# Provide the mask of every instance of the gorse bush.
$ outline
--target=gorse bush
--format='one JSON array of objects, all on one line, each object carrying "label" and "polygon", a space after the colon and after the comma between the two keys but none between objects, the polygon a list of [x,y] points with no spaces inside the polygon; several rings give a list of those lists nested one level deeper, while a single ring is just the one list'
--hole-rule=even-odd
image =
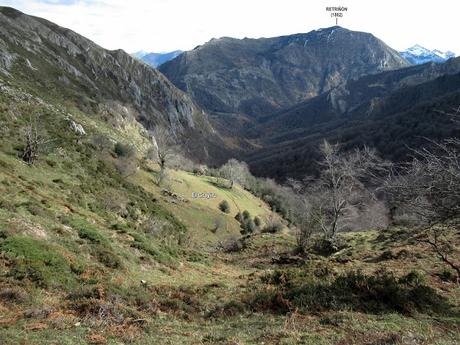
[{"label": "gorse bush", "polygon": [[223,202],[220,202],[218,206],[221,211],[225,213],[230,213],[230,207],[229,203],[225,200],[221,201]]},{"label": "gorse bush", "polygon": [[97,258],[99,262],[100,262],[107,267],[112,269],[121,268],[122,264],[120,258],[109,248],[102,246],[94,246],[92,251],[93,253]]},{"label": "gorse bush", "polygon": [[255,294],[250,301],[251,306],[256,310],[269,310],[281,312],[297,309],[304,312],[332,310],[352,310],[371,313],[394,312],[405,314],[410,314],[414,312],[430,313],[444,313],[450,309],[445,298],[437,293],[434,289],[423,284],[418,273],[412,272],[398,279],[391,273],[384,271],[379,271],[374,275],[367,275],[359,271],[351,271],[331,279],[315,278],[311,275],[305,275],[301,270],[284,272],[276,271],[272,275],[263,277],[263,281],[275,285],[276,289],[264,289]]},{"label": "gorse bush", "polygon": [[454,272],[452,270],[448,269],[443,269],[442,271],[437,274],[440,279],[445,282],[455,282],[456,280],[456,276]]},{"label": "gorse bush", "polygon": [[13,287],[4,287],[0,288],[0,301],[1,299],[4,304],[20,304],[25,302],[28,300],[29,296],[24,289],[16,286]]},{"label": "gorse bush", "polygon": [[120,157],[130,157],[135,155],[135,149],[133,146],[121,143],[122,142],[117,142],[114,147],[114,151],[117,156]]},{"label": "gorse bush", "polygon": [[92,225],[83,220],[77,219],[71,219],[67,221],[73,228],[77,230],[80,238],[89,242],[90,246],[90,252],[98,261],[104,265],[109,268],[121,268],[121,262],[120,258],[116,255],[112,248],[108,239],[96,228]]}]

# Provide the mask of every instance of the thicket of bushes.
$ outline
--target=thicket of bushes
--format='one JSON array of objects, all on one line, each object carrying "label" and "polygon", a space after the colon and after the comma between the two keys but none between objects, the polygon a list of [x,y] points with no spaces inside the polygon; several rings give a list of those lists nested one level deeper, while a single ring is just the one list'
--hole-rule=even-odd
[{"label": "thicket of bushes", "polygon": [[244,212],[238,212],[235,218],[240,224],[241,231],[240,229],[240,231],[242,235],[252,234],[256,231],[260,230],[261,222],[260,218],[256,216],[256,217],[252,218],[250,212],[246,210],[242,211]]},{"label": "thicket of bushes", "polygon": [[276,271],[269,275],[262,277],[262,281],[268,285],[249,297],[249,303],[254,310],[286,313],[293,310],[299,310],[303,312],[317,312],[329,310],[352,310],[371,313],[396,312],[404,314],[410,314],[414,312],[429,313],[445,313],[449,311],[447,300],[432,288],[424,284],[422,275],[417,272],[412,272],[402,277],[397,278],[394,274],[384,271],[378,271],[371,276],[360,271],[350,271],[334,277],[330,276],[328,270],[312,272],[304,269],[295,269],[283,271]]}]

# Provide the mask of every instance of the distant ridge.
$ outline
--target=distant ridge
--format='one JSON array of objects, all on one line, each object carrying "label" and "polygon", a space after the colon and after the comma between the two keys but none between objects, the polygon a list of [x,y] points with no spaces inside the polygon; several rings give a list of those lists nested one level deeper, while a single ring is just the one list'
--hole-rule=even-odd
[{"label": "distant ridge", "polygon": [[400,53],[406,60],[412,64],[423,64],[429,62],[442,63],[446,61],[451,58],[455,58],[456,54],[450,51],[444,52],[437,50],[430,50],[417,44],[401,52]]},{"label": "distant ridge", "polygon": [[140,51],[133,54],[131,55],[133,56],[156,68],[162,64],[175,58],[183,52],[183,51],[179,50],[175,50],[175,51],[160,53],[148,52],[144,51]]}]

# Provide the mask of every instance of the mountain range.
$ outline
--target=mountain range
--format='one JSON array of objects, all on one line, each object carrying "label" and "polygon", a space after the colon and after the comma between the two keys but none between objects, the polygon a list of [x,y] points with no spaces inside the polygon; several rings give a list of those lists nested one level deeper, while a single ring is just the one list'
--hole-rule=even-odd
[{"label": "mountain range", "polygon": [[454,130],[447,120],[437,114],[449,111],[460,103],[457,79],[460,72],[459,58],[453,58],[444,63],[428,63],[414,66],[399,53],[371,34],[353,31],[337,26],[294,35],[256,39],[236,39],[226,37],[212,40],[190,51],[182,53],[161,65],[156,69],[121,50],[109,51],[68,29],[63,28],[43,19],[25,15],[11,8],[0,8],[0,74],[10,82],[52,99],[57,103],[70,103],[82,111],[120,123],[128,119],[147,130],[159,125],[166,127],[182,146],[185,154],[193,159],[210,164],[222,163],[232,156],[246,161],[254,173],[282,180],[291,176],[298,177],[315,172],[318,142],[325,138],[340,142],[350,148],[366,144],[376,147],[385,158],[396,160],[408,159],[409,147],[423,145],[422,137],[437,139],[452,135]]},{"label": "mountain range", "polygon": [[424,144],[422,137],[439,139],[453,134],[449,120],[436,115],[436,111],[448,111],[456,106],[458,89],[455,77],[460,72],[459,59],[452,59],[444,64],[432,62],[415,66],[372,34],[351,31],[340,27],[332,27],[301,34],[272,38],[238,40],[230,38],[215,39],[162,65],[158,68],[179,88],[190,94],[193,99],[211,115],[210,120],[226,140],[234,144],[234,154],[249,163],[254,173],[279,179],[291,176],[299,178],[308,173],[314,173],[318,144],[325,138],[343,143],[350,148],[366,144],[375,147],[385,158],[395,160],[407,159],[410,149]]},{"label": "mountain range", "polygon": [[444,62],[451,58],[455,58],[456,54],[450,51],[444,52],[436,49],[434,50],[430,50],[419,45],[415,45],[399,53],[403,57],[412,64],[423,64],[429,62],[443,63]]},{"label": "mountain range", "polygon": [[258,143],[259,149],[253,150],[245,158],[251,165],[252,170],[257,174],[271,176],[281,179],[286,176],[292,176],[300,178],[306,174],[315,174],[315,163],[319,158],[317,147],[325,138],[333,142],[339,142],[347,148],[360,147],[364,145],[375,148],[381,156],[392,161],[408,160],[412,153],[411,148],[418,148],[429,145],[428,139],[438,140],[460,135],[460,131],[445,114],[454,112],[460,102],[460,58],[454,58],[443,64],[430,63],[366,76],[346,83],[326,93],[266,118],[256,126],[255,134],[251,133]]}]

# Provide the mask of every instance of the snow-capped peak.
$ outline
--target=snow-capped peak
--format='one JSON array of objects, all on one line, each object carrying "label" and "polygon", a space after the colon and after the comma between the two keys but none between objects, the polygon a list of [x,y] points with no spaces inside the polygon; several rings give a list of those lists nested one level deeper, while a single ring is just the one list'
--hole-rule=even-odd
[{"label": "snow-capped peak", "polygon": [[432,52],[438,56],[442,58],[446,59],[446,60],[456,56],[456,54],[450,51],[444,52],[443,52],[439,50],[433,50]]},{"label": "snow-capped peak", "polygon": [[404,51],[400,52],[401,56],[402,56],[412,64],[421,64],[429,62],[433,62],[440,63],[444,62],[449,59],[456,56],[456,54],[450,51],[444,52],[436,49],[434,50],[430,50],[417,44],[409,48]]}]

